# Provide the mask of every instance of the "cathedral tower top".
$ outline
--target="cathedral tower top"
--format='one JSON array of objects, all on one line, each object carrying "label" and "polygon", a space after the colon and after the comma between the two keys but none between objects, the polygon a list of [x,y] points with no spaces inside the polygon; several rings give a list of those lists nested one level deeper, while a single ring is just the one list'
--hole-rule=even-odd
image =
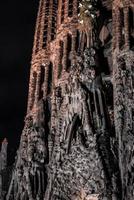
[{"label": "cathedral tower top", "polygon": [[73,65],[75,61],[75,55],[76,55],[79,33],[77,29],[78,27],[78,8],[79,0],[41,0],[39,5],[39,9],[36,24],[32,59],[30,77],[29,91],[28,104],[28,113],[33,107],[42,97],[46,99],[47,95],[52,95],[53,86],[59,84],[64,78],[64,82],[67,79],[71,65]]}]

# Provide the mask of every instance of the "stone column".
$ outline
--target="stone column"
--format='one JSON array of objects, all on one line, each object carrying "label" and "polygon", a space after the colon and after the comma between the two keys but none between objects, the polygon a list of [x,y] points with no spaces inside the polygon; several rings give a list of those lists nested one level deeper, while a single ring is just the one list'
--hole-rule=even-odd
[{"label": "stone column", "polygon": [[61,16],[62,4],[62,0],[59,0],[58,11],[57,25],[58,29],[61,23]]},{"label": "stone column", "polygon": [[56,123],[56,119],[55,121],[56,117],[56,100],[55,93],[55,89],[54,89],[51,103],[52,107],[51,108],[51,133],[49,135],[48,145],[49,151],[49,160],[51,160],[53,150],[54,140],[55,131]]},{"label": "stone column", "polygon": [[0,173],[0,199],[2,200],[2,177]]},{"label": "stone column", "polygon": [[65,3],[64,14],[66,20],[68,17],[68,12],[69,4],[69,0],[65,0]]},{"label": "stone column", "polygon": [[120,49],[122,40],[122,27],[121,18],[121,14],[119,9],[120,8],[116,9],[115,13],[116,11],[116,25],[115,23],[116,27],[116,34],[115,32],[116,36],[116,45],[117,49]]},{"label": "stone column", "polygon": [[128,49],[130,48],[130,43],[129,36],[130,38],[129,25],[129,9],[130,8],[126,7],[124,9],[124,27],[125,41],[125,48]]},{"label": "stone column", "polygon": [[51,32],[52,24],[53,10],[53,0],[49,0],[50,2],[49,14],[48,23],[48,30],[47,34],[48,42],[52,41],[51,40]]},{"label": "stone column", "polygon": [[76,51],[76,32],[72,34],[72,45],[71,50],[72,60],[71,58],[72,65],[75,65],[75,61]]},{"label": "stone column", "polygon": [[36,75],[37,77],[36,73],[36,71],[35,73],[32,69],[31,71],[30,78],[29,91],[28,104],[27,113],[29,113],[29,112],[32,108],[34,103],[34,99],[36,84]]},{"label": "stone column", "polygon": [[41,75],[41,68],[40,66],[37,72],[36,85],[35,95],[35,99],[34,103],[37,104],[39,100],[40,93],[40,89]]},{"label": "stone column", "polygon": [[38,13],[36,24],[35,34],[34,39],[33,56],[36,54],[41,47],[42,33],[41,35],[42,30],[40,29],[43,29],[42,24],[44,9],[44,5],[45,1],[43,0],[41,0],[40,3]]},{"label": "stone column", "polygon": [[55,90],[54,88],[52,99],[52,110],[51,123],[51,128],[55,127],[55,123],[56,113],[56,99]]},{"label": "stone column", "polygon": [[116,12],[114,8],[112,11],[112,19],[113,17],[112,24],[113,24],[112,27],[113,38],[112,39],[112,49],[115,50],[116,46]]}]

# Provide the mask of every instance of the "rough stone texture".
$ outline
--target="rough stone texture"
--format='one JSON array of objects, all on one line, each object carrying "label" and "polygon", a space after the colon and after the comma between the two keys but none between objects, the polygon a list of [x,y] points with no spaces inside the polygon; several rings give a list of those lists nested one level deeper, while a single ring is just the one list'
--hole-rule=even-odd
[{"label": "rough stone texture", "polygon": [[134,200],[134,176],[133,172],[134,166],[133,150],[134,142],[133,133],[134,125],[133,121],[134,119],[133,76],[134,54],[133,50],[134,40],[134,29],[133,25],[134,7],[134,3],[130,0],[106,0],[102,1],[92,0],[91,1],[85,0],[81,2],[77,0],[40,0],[39,10],[37,20],[31,67],[28,104],[27,114],[18,152],[12,175],[10,186],[6,198],[8,200],[106,200]]},{"label": "rough stone texture", "polygon": [[8,172],[7,167],[7,147],[8,143],[6,138],[5,138],[2,143],[1,145],[0,158],[0,199],[3,200],[4,200],[4,197],[7,191],[6,184],[8,184],[4,181],[7,181],[6,173]]}]

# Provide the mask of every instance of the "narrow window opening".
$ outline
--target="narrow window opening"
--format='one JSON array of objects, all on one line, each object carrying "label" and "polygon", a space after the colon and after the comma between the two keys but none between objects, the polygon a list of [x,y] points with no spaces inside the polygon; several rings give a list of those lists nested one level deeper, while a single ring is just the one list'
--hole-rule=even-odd
[{"label": "narrow window opening", "polygon": [[122,70],[125,71],[126,69],[126,64],[124,59],[123,58],[121,65]]},{"label": "narrow window opening", "polygon": [[53,15],[52,19],[51,32],[51,41],[55,39],[56,32],[57,18],[57,13],[58,5],[57,0],[53,0],[53,11],[52,9]]},{"label": "narrow window opening", "polygon": [[84,49],[82,50],[85,50],[87,46],[87,36],[88,35],[84,34],[84,43],[83,47]]},{"label": "narrow window opening", "polygon": [[132,130],[134,130],[134,108],[132,108]]},{"label": "narrow window opening", "polygon": [[68,16],[71,17],[73,16],[73,0],[69,0],[68,11]]},{"label": "narrow window opening", "polygon": [[[101,73],[105,75],[110,75],[110,69],[111,71],[110,64],[110,59],[109,61],[110,57],[109,59],[110,56],[109,55],[105,55],[105,54],[104,50],[106,50],[102,47],[97,53],[99,61],[101,64]],[[98,67],[98,71],[100,71],[99,66]]]},{"label": "narrow window opening", "polygon": [[80,32],[77,30],[76,43],[76,52],[78,52],[80,45]]},{"label": "narrow window opening", "polygon": [[48,80],[48,93],[49,95],[52,91],[52,85],[53,71],[53,65],[50,61],[49,67],[49,71]]},{"label": "narrow window opening", "polygon": [[50,5],[49,0],[47,0],[46,3],[45,17],[44,24],[44,28],[43,41],[43,48],[45,49],[47,45],[47,41],[48,27],[48,21],[49,11],[49,7]]},{"label": "narrow window opening", "polygon": [[71,60],[70,56],[72,55],[70,55],[72,47],[72,37],[69,33],[67,36],[67,61],[66,65],[67,63],[67,68],[66,68],[68,72],[70,70],[71,64]]},{"label": "narrow window opening", "polygon": [[52,17],[52,21],[51,34],[51,40],[54,40],[55,39],[56,29],[56,18],[54,17]]},{"label": "narrow window opening", "polygon": [[45,70],[44,66],[41,66],[41,74],[40,85],[40,89],[39,98],[40,100],[43,96],[43,86],[45,74]]},{"label": "narrow window opening", "polygon": [[60,41],[60,47],[59,52],[60,50],[59,55],[60,53],[59,58],[58,72],[58,78],[60,78],[61,77],[63,65],[62,66],[63,52],[64,45],[63,41]]},{"label": "narrow window opening", "polygon": [[62,0],[62,4],[61,15],[61,22],[62,24],[64,20],[64,16],[65,4],[65,0]]},{"label": "narrow window opening", "polygon": [[[37,37],[36,46],[35,53],[37,53],[39,49],[39,43],[40,35],[41,25],[39,24],[37,32]],[[40,13],[41,13],[41,10],[42,12],[44,2],[43,1],[41,2]],[[39,17],[39,21],[41,21],[41,15]]]}]

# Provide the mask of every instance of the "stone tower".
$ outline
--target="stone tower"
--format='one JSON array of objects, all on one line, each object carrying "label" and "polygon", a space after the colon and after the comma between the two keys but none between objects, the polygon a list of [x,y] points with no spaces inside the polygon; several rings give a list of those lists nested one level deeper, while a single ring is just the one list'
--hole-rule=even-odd
[{"label": "stone tower", "polygon": [[21,138],[11,182],[7,196],[7,200],[17,199],[18,200],[77,200],[81,199],[92,200],[132,200],[134,196],[133,191],[133,147],[134,139],[132,134],[133,130],[133,117],[134,113],[133,108],[133,68],[134,62],[133,58],[134,38],[134,15],[133,2],[129,0],[81,0],[40,0],[35,32],[33,51],[31,65],[28,102],[27,113],[25,120],[25,126]]},{"label": "stone tower", "polygon": [[113,33],[114,31],[113,40],[113,76],[114,98],[114,107],[115,125],[119,148],[118,147],[119,157],[119,163],[121,175],[123,194],[123,199],[133,199],[133,195],[131,196],[134,190],[132,183],[134,180],[134,174],[132,173],[133,163],[132,165],[133,155],[132,156],[134,140],[133,141],[134,119],[134,95],[132,91],[134,87],[133,82],[134,81],[133,77],[134,73],[133,69],[134,63],[134,53],[133,49],[134,45],[134,4],[131,0],[127,0],[121,1],[115,0],[113,4]]},{"label": "stone tower", "polygon": [[4,187],[4,178],[5,178],[3,173],[4,171],[5,169],[6,171],[7,163],[7,147],[8,143],[6,138],[5,138],[2,143],[1,147],[0,156],[0,199],[3,200],[4,196],[4,191],[5,193],[4,189],[3,185]]},{"label": "stone tower", "polygon": [[2,143],[0,155],[0,162],[1,160],[0,165],[0,170],[2,170],[6,168],[7,164],[7,147],[8,143],[6,138],[5,138]]},{"label": "stone tower", "polygon": [[78,22],[78,14],[77,16],[78,8],[77,10],[78,4],[77,0],[63,1],[52,0],[48,1],[42,0],[40,2],[35,34],[34,45],[33,50],[31,71],[30,78],[30,83],[28,103],[28,113],[34,108],[39,100],[43,98],[44,99],[53,95],[53,90],[59,83],[68,78],[71,65],[74,61],[75,56],[76,52],[76,42]]}]

